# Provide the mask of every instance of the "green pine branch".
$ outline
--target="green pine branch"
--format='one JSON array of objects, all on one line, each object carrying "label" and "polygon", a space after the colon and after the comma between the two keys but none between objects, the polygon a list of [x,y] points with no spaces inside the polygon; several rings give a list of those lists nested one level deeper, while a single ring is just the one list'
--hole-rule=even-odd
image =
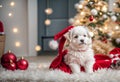
[{"label": "green pine branch", "polygon": [[94,23],[89,23],[88,26],[95,28],[96,26],[96,24]]}]

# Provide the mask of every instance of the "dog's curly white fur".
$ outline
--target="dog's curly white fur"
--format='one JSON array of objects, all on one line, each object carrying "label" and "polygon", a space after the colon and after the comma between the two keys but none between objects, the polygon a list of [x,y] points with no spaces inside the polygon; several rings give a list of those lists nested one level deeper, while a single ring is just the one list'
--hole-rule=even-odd
[{"label": "dog's curly white fur", "polygon": [[80,73],[81,71],[80,69],[82,65],[84,67],[86,72],[88,73],[92,73],[93,71],[93,66],[95,62],[94,55],[92,48],[92,42],[91,38],[89,34],[89,32],[85,26],[77,26],[73,28],[68,32],[64,35],[68,42],[69,42],[68,49],[68,53],[64,56],[64,60],[67,65],[69,65],[70,69],[71,67],[72,73]]}]

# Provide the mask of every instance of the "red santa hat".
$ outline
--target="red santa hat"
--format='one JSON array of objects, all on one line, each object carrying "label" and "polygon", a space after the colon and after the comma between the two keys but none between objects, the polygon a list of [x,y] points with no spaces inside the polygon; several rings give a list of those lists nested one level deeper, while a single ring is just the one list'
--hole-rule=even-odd
[{"label": "red santa hat", "polygon": [[4,34],[4,27],[2,22],[0,20],[0,34]]},{"label": "red santa hat", "polygon": [[66,37],[65,39],[64,34],[68,32],[68,31],[74,27],[75,26],[69,26],[67,27],[60,32],[58,33],[54,36],[54,40],[56,40],[60,39],[58,48],[59,52],[58,50],[60,56],[60,53],[61,55],[64,45],[64,44],[66,40]]}]

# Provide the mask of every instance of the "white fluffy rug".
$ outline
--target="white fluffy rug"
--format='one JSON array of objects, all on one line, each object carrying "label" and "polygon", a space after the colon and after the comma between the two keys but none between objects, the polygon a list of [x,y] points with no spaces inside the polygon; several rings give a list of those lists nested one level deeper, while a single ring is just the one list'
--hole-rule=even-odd
[{"label": "white fluffy rug", "polygon": [[78,74],[68,74],[63,72],[59,70],[50,70],[48,69],[49,63],[44,63],[40,64],[34,63],[30,63],[29,68],[27,70],[23,71],[20,70],[12,71],[5,70],[5,69],[1,67],[0,70],[0,82],[120,82],[120,70],[103,69],[97,71],[92,74],[88,74],[83,72]]}]

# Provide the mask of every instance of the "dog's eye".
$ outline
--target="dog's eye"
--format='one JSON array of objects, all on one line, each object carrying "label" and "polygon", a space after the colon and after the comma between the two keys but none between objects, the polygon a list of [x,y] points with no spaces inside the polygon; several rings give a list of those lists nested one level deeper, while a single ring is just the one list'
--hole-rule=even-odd
[{"label": "dog's eye", "polygon": [[75,36],[74,37],[74,38],[78,38],[78,35],[77,35]]},{"label": "dog's eye", "polygon": [[82,35],[85,37],[86,37],[86,35]]}]

